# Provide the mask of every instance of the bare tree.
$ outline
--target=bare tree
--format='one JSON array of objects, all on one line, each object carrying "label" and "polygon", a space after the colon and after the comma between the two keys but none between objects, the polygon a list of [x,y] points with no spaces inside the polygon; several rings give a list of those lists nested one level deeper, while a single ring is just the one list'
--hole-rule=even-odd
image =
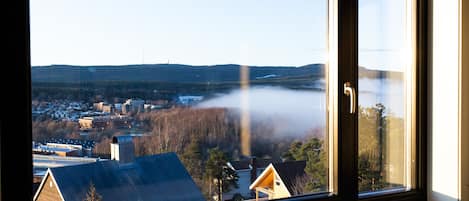
[{"label": "bare tree", "polygon": [[96,144],[93,150],[95,154],[100,155],[110,155],[110,144],[112,140],[111,138],[104,137],[100,142]]},{"label": "bare tree", "polygon": [[307,189],[307,184],[311,181],[311,177],[309,175],[305,174],[304,175],[296,177],[292,185],[292,189],[294,194],[297,195],[305,194],[306,193],[310,193]]},{"label": "bare tree", "polygon": [[86,195],[86,198],[82,201],[102,201],[102,196],[98,194],[93,183],[94,182],[90,182],[90,186],[88,191]]}]

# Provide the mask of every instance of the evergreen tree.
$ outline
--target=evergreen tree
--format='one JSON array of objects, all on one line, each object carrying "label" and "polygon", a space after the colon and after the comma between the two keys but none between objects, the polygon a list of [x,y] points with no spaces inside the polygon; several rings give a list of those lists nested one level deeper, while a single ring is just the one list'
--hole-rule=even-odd
[{"label": "evergreen tree", "polygon": [[323,145],[323,141],[317,138],[311,138],[305,143],[297,141],[293,142],[290,146],[289,150],[283,156],[286,161],[306,161],[305,176],[297,179],[302,180],[296,183],[298,183],[296,187],[298,192],[295,193],[301,194],[313,192],[318,192],[326,190],[327,178],[327,168],[326,170],[327,155],[324,149]]},{"label": "evergreen tree", "polygon": [[202,156],[199,141],[195,139],[190,142],[190,143],[182,154],[181,157],[182,162],[189,173],[196,182],[200,181],[202,178]]},{"label": "evergreen tree", "polygon": [[[389,155],[389,151],[391,151],[396,155],[400,154],[403,155],[404,149],[404,122],[402,118],[395,117],[387,112],[385,106],[379,103],[374,106],[367,108],[359,108],[359,131],[360,135],[359,142],[358,175],[359,187],[359,191],[373,191],[380,190],[397,184],[391,184],[386,181],[386,176],[390,171],[388,162],[386,162]],[[392,139],[393,143],[387,140]],[[389,146],[393,146],[391,150]]]},{"label": "evergreen tree", "polygon": [[306,152],[306,159],[307,163],[306,164],[305,171],[311,180],[306,184],[306,192],[320,192],[326,190],[327,181],[327,177],[328,173],[326,167],[327,159],[327,155],[324,149],[323,145],[323,141],[317,138],[313,138],[301,148],[305,154]]},{"label": "evergreen tree", "polygon": [[238,187],[237,182],[239,177],[234,170],[230,168],[226,165],[227,159],[225,155],[222,151],[217,148],[213,148],[208,151],[208,158],[206,164],[205,173],[205,177],[211,185],[213,182],[215,185],[215,193],[219,200],[223,199],[221,198],[223,192],[228,192],[232,187],[236,188]]},{"label": "evergreen tree", "polygon": [[359,131],[360,135],[359,142],[359,162],[358,166],[359,170],[358,176],[359,184],[359,191],[373,191],[371,190],[382,188],[383,183],[382,170],[382,142],[380,142],[385,131],[382,123],[386,121],[384,115],[383,117],[385,107],[381,105],[377,105],[376,107],[364,108],[359,108]]}]

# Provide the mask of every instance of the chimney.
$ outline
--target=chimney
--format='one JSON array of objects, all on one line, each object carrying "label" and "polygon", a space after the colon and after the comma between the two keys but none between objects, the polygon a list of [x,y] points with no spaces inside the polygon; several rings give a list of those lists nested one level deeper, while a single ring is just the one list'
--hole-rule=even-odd
[{"label": "chimney", "polygon": [[251,184],[256,180],[257,176],[257,161],[255,156],[254,156],[250,158],[250,169],[251,167],[250,174],[250,178]]},{"label": "chimney", "polygon": [[111,160],[115,160],[122,164],[127,163],[132,163],[134,160],[134,145],[131,136],[114,136],[110,145],[111,151]]}]

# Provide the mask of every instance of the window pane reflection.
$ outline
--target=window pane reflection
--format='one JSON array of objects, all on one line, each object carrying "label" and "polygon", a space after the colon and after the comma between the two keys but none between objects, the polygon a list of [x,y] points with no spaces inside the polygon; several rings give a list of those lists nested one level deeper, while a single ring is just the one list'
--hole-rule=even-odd
[{"label": "window pane reflection", "polygon": [[359,192],[370,192],[405,187],[409,186],[411,148],[410,147],[411,134],[408,123],[412,105],[410,101],[412,81],[411,75],[413,66],[411,62],[411,17],[408,10],[411,5],[412,0],[359,0],[359,7],[359,132]]}]

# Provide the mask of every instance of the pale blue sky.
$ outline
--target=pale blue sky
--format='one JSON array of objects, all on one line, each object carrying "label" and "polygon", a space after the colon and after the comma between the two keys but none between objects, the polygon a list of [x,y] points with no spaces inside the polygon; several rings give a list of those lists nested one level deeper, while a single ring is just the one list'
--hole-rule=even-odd
[{"label": "pale blue sky", "polygon": [[[204,65],[232,63],[250,65],[286,65],[299,66],[312,63],[325,63],[327,24],[327,0],[140,0],[136,1],[126,0],[31,0],[31,47],[32,65],[68,64],[75,65],[114,65],[150,63],[175,63],[197,65]],[[370,66],[398,66],[394,58],[386,60],[386,55],[392,55],[389,50],[399,48],[397,44],[402,44],[402,38],[396,37],[402,24],[402,13],[394,12],[403,8],[397,2],[404,1],[390,0],[360,0],[361,15],[370,17],[360,18],[360,47],[367,50],[360,56],[360,64]],[[387,40],[391,35],[394,40]]]}]

